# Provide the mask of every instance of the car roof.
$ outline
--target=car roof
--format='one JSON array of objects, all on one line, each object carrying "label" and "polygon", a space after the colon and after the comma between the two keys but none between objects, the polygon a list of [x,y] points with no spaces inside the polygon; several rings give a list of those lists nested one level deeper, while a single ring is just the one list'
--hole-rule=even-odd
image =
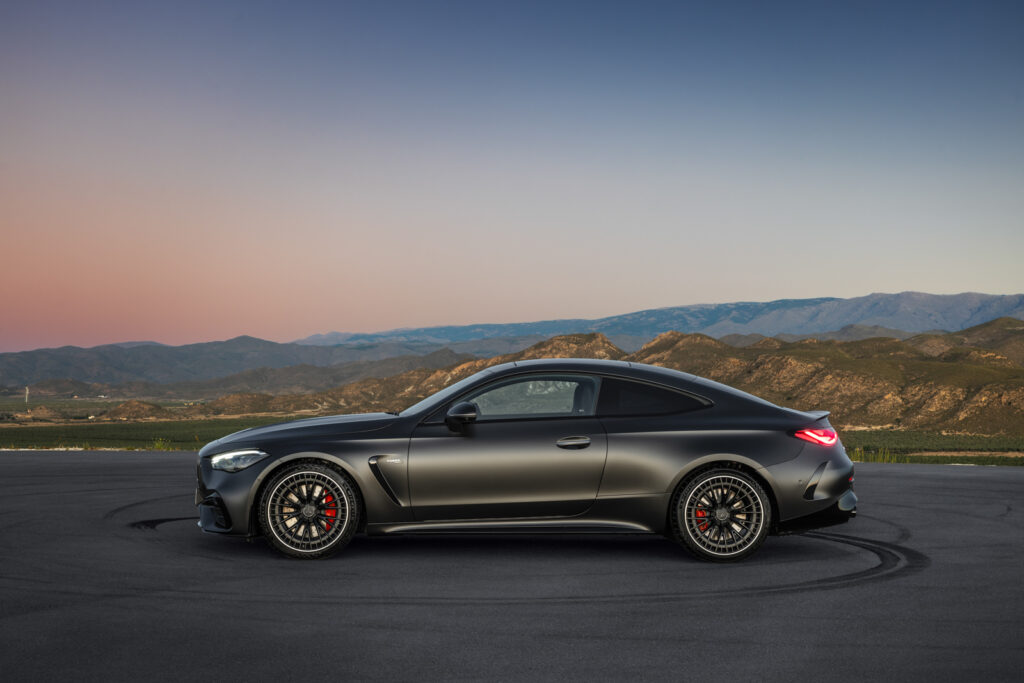
[{"label": "car roof", "polygon": [[578,358],[550,358],[548,359],[536,359],[516,361],[507,365],[512,365],[516,367],[527,368],[539,367],[548,368],[555,366],[559,366],[572,367],[581,370],[590,367],[600,370],[614,367],[623,368],[629,367],[629,363],[624,361]]},{"label": "car roof", "polygon": [[617,360],[574,358],[556,358],[554,359],[536,359],[516,361],[495,366],[491,369],[504,373],[520,369],[530,370],[587,372],[616,375],[679,386],[684,386],[680,383],[691,383],[698,379],[695,375],[663,367]]},{"label": "car roof", "polygon": [[709,399],[717,405],[755,404],[773,410],[788,410],[747,392],[699,376],[668,368],[641,363],[613,360],[566,358],[534,359],[504,363],[490,368],[495,374],[514,374],[516,370],[583,372],[614,375],[668,385]]}]

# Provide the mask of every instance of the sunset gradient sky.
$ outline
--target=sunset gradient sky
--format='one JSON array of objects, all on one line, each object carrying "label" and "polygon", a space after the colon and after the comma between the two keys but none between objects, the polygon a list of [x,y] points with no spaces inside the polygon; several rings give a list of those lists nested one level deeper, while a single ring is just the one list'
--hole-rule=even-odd
[{"label": "sunset gradient sky", "polygon": [[145,339],[177,344],[249,335],[285,341],[328,330],[371,331],[397,327],[601,316],[670,305],[904,291],[1019,293],[1024,285],[1024,3],[467,2],[299,3],[269,2],[31,2],[0,4],[0,351]]}]

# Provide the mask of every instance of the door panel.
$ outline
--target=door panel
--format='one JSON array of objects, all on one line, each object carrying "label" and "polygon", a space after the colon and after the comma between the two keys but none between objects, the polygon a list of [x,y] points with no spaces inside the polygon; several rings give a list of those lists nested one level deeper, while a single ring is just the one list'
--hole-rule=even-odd
[{"label": "door panel", "polygon": [[607,451],[607,439],[600,421],[589,417],[567,417],[552,419],[528,419],[470,423],[462,434],[454,433],[443,424],[424,424],[416,428],[410,444],[409,469],[411,499],[416,520],[451,520],[565,516],[579,515],[591,507],[599,489]]}]

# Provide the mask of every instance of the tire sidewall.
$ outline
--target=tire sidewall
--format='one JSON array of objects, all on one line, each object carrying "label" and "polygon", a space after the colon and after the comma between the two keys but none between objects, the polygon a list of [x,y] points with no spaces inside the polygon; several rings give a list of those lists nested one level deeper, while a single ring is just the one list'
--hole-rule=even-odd
[{"label": "tire sidewall", "polygon": [[[677,489],[670,506],[670,523],[673,540],[687,548],[692,554],[701,559],[716,562],[734,562],[745,558],[756,552],[767,536],[771,523],[771,505],[767,494],[759,482],[739,469],[727,467],[714,467],[695,474],[682,482]],[[729,476],[744,482],[757,498],[761,509],[762,523],[754,540],[741,551],[728,554],[720,554],[712,552],[700,545],[691,535],[689,527],[683,518],[685,514],[685,503],[694,491],[708,480],[720,476]]]},{"label": "tire sidewall", "polygon": [[[299,559],[314,559],[326,557],[342,549],[350,542],[358,527],[361,508],[359,494],[346,475],[334,468],[322,463],[304,462],[285,467],[273,475],[261,492],[257,502],[259,523],[263,535],[269,544],[284,555]],[[271,527],[269,516],[269,506],[274,492],[283,481],[293,476],[305,472],[315,473],[327,477],[336,483],[345,500],[348,511],[345,528],[328,546],[311,551],[303,551],[293,548],[281,540]]]}]

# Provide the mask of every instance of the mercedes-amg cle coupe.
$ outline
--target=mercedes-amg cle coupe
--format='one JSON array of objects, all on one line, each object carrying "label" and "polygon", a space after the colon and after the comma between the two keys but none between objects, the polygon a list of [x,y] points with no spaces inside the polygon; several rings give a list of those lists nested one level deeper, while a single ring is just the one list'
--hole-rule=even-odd
[{"label": "mercedes-amg cle coupe", "polygon": [[735,561],[753,554],[769,534],[788,533],[844,522],[856,514],[853,466],[824,411],[805,412],[784,408],[710,380],[654,366],[617,361],[558,359],[524,361],[493,366],[450,386],[401,412],[321,417],[244,430],[208,444],[199,452],[196,499],[203,531],[242,537],[264,536],[279,551],[295,558],[321,558],[345,547],[356,533],[379,534],[439,530],[492,530],[512,527],[617,528],[664,534],[700,558],[715,561]]}]

